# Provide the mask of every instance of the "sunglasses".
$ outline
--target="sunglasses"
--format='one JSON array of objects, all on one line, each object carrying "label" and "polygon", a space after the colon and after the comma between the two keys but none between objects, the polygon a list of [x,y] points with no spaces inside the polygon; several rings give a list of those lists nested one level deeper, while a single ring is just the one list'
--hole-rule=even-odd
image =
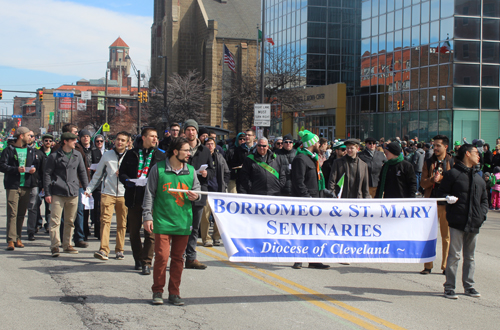
[{"label": "sunglasses", "polygon": [[280,142],[277,142],[276,145],[282,145],[284,143]]},{"label": "sunglasses", "polygon": [[52,140],[44,140],[44,143],[50,142],[51,144]]},{"label": "sunglasses", "polygon": [[257,147],[259,147],[264,148],[269,146],[267,145],[257,145]]},{"label": "sunglasses", "polygon": [[97,140],[94,142],[99,143],[103,143],[103,140]]},{"label": "sunglasses", "polygon": [[377,144],[374,142],[368,142],[365,144],[369,145],[373,144],[373,145]]},{"label": "sunglasses", "polygon": [[246,140],[246,138],[242,137],[244,138],[239,138],[240,142],[242,140]]},{"label": "sunglasses", "polygon": [[292,141],[285,141],[282,143],[291,144],[294,142]]}]

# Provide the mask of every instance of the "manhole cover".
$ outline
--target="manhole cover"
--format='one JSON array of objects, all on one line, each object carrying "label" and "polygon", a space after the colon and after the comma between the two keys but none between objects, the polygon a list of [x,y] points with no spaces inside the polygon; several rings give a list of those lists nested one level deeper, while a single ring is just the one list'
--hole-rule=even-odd
[{"label": "manhole cover", "polygon": [[86,296],[65,296],[60,298],[60,302],[64,303],[73,304],[84,304],[87,298]]}]

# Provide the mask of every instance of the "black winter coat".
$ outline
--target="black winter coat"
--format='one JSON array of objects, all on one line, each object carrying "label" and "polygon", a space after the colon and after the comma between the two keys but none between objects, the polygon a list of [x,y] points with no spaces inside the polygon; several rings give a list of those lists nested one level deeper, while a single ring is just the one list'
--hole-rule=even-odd
[{"label": "black winter coat", "polygon": [[281,190],[285,183],[286,179],[284,168],[281,165],[272,151],[268,150],[267,155],[262,156],[255,151],[253,154],[256,161],[266,163],[273,168],[279,173],[279,179],[274,175],[255,162],[255,161],[248,157],[244,160],[242,168],[239,175],[237,187],[237,192],[245,194],[268,195],[280,195]]},{"label": "black winter coat", "polygon": [[311,197],[316,198],[320,197],[318,185],[318,179],[316,165],[312,158],[304,154],[297,154],[292,163],[291,180],[291,184],[292,196],[299,197]]},{"label": "black winter coat", "polygon": [[238,172],[242,171],[240,170],[242,169],[233,169],[236,167],[242,166],[243,162],[250,152],[251,151],[240,146],[229,149],[226,153],[226,158],[227,164],[231,172],[230,179],[231,180],[237,180],[239,175]]},{"label": "black winter coat", "polygon": [[466,232],[477,233],[485,220],[488,212],[488,196],[484,179],[474,170],[465,166],[462,162],[456,160],[454,167],[450,170],[445,172],[438,191],[438,195],[442,197],[450,195],[458,197],[456,204],[446,204],[446,217],[450,227]]},{"label": "black winter coat", "polygon": [[[145,186],[135,186],[131,187],[127,186],[127,179],[137,179],[138,168],[139,164],[139,148],[134,148],[126,153],[119,169],[119,180],[125,187],[125,203],[127,207],[133,207],[137,205],[142,206],[145,190]],[[166,160],[166,155],[162,152],[156,149],[153,149],[149,152],[154,152],[149,169],[151,169],[158,161]],[[144,156],[144,161],[146,160],[147,156]]]},{"label": "black winter coat", "polygon": [[281,193],[284,196],[288,196],[292,195],[292,170],[290,169],[290,165],[293,161],[296,155],[297,151],[296,149],[287,150],[283,148],[277,151],[276,154],[277,158],[281,164],[284,168],[286,179],[285,185],[283,187]]},{"label": "black winter coat", "polygon": [[[20,184],[21,175],[18,170],[19,166],[16,149],[13,145],[8,145],[2,152],[0,156],[0,172],[4,173],[4,189],[18,189]],[[35,150],[34,148],[27,146],[27,156],[25,168],[35,166],[37,172],[42,173],[42,164],[43,160]],[[38,174],[30,174],[26,172],[25,175],[25,183],[24,187],[29,188],[39,186],[38,178]]]},{"label": "black winter coat", "polygon": [[358,157],[367,164],[368,168],[369,176],[369,187],[377,187],[379,182],[379,178],[380,172],[384,164],[387,159],[384,154],[385,153],[375,150],[373,157],[366,149],[359,153],[358,152]]},{"label": "black winter coat", "polygon": [[[386,163],[384,166],[389,166],[386,176],[384,190],[384,194],[383,198],[416,198],[415,194],[417,190],[417,183],[413,165],[409,161],[404,160],[399,163],[390,166]],[[378,197],[380,192],[381,184],[378,185],[376,196]],[[380,177],[382,180],[383,167],[380,173]]]},{"label": "black winter coat", "polygon": [[[208,191],[208,182],[211,178],[215,177],[215,170],[213,166],[212,156],[211,155],[210,150],[206,147],[198,140],[199,145],[198,145],[196,153],[194,155],[192,154],[187,163],[191,165],[197,170],[204,164],[208,165],[207,172],[207,177],[204,178],[200,175],[197,176],[201,186],[201,191]],[[206,205],[207,195],[201,195],[200,199],[191,203],[194,206],[202,207]]]}]

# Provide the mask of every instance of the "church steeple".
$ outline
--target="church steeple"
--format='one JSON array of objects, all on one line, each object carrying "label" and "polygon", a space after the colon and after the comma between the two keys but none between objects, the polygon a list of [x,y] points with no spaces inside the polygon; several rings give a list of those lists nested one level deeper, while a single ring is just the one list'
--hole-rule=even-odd
[{"label": "church steeple", "polygon": [[[130,59],[128,58],[129,52],[129,46],[119,37],[109,46],[109,60],[107,66],[110,71],[111,76],[110,79],[113,80],[117,80],[119,85],[125,87],[127,86],[128,78],[130,71]],[[119,81],[121,78],[121,83]]]}]

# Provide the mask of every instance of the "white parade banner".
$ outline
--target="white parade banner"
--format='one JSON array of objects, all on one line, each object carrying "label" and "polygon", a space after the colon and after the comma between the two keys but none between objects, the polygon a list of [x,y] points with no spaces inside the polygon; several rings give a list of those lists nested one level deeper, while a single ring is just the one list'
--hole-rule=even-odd
[{"label": "white parade banner", "polygon": [[208,195],[208,201],[220,231],[229,260],[235,262],[365,262],[420,263],[433,261],[436,257],[437,227],[437,199],[336,199],[302,198],[201,192]]}]

